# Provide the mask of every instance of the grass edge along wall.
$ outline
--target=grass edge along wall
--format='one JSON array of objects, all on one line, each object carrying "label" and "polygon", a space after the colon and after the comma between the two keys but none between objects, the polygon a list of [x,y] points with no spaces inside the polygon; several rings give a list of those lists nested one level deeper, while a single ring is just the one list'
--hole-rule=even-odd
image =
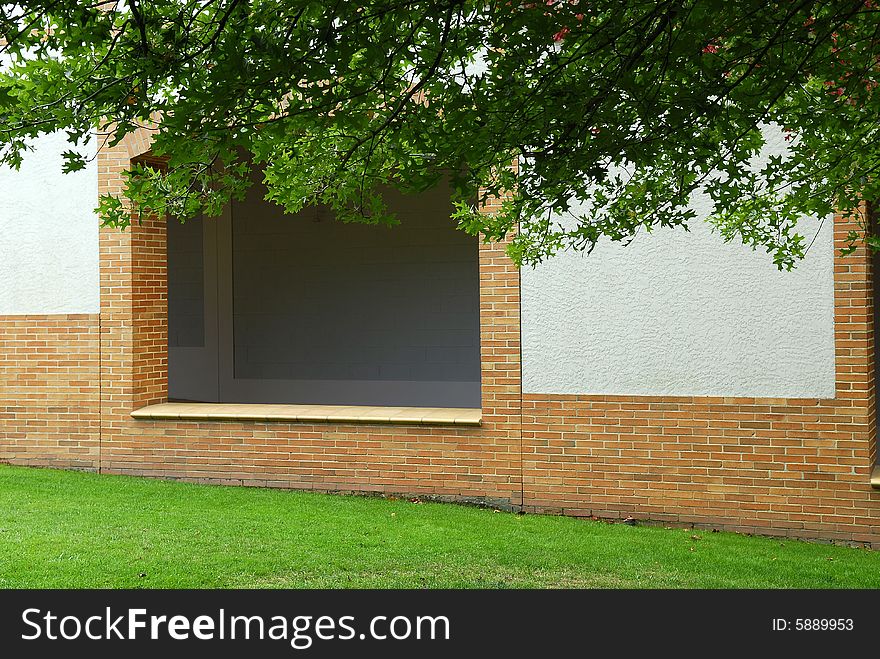
[{"label": "grass edge along wall", "polygon": [[[100,313],[0,316],[0,460],[16,464],[43,465],[209,482],[333,491],[397,493],[476,501],[523,510],[703,525],[736,530],[880,545],[880,492],[871,489],[870,474],[876,458],[871,260],[863,248],[844,258],[837,253],[853,223],[839,216],[834,221],[835,398],[819,399],[523,394],[521,373],[520,274],[498,245],[479,245],[482,423],[480,427],[226,420],[133,419],[131,411],[165,401],[167,393],[167,306],[164,223],[146,219],[126,231],[100,230]],[[148,137],[143,131],[98,154],[98,192],[119,192],[125,167],[149,151]]]}]

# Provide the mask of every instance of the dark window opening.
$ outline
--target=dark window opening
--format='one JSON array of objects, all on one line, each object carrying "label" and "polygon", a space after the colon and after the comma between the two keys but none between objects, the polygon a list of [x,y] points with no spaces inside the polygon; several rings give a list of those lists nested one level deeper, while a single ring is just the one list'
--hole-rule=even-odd
[{"label": "dark window opening", "polygon": [[402,222],[396,227],[338,223],[327,209],[311,207],[293,216],[262,198],[266,190],[255,184],[244,201],[232,203],[221,218],[192,221],[182,225],[171,219],[168,231],[169,399],[213,402],[452,407],[480,407],[479,282],[477,240],[454,228],[448,187],[444,185],[418,195],[388,194],[387,201]]}]

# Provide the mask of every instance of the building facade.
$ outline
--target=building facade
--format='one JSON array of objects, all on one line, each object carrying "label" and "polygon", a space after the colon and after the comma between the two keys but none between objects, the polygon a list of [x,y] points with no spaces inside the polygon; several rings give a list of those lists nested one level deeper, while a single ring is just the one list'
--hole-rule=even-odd
[{"label": "building facade", "polygon": [[397,200],[403,225],[392,230],[336,225],[318,209],[287,219],[254,196],[217,218],[183,226],[153,217],[135,221],[127,231],[99,227],[93,211],[99,193],[121,191],[123,170],[150,151],[146,132],[102,150],[85,171],[61,175],[61,138],[42,138],[20,172],[0,171],[0,462],[229,484],[406,495],[482,503],[508,509],[655,522],[880,545],[880,491],[872,487],[876,445],[873,257],[862,248],[845,257],[839,252],[855,222],[841,217],[803,221],[811,247],[802,265],[792,273],[778,273],[767,255],[722,241],[703,226],[639,236],[627,248],[601,244],[592,255],[561,254],[535,269],[516,269],[501,245],[478,243],[453,230],[442,197]]}]

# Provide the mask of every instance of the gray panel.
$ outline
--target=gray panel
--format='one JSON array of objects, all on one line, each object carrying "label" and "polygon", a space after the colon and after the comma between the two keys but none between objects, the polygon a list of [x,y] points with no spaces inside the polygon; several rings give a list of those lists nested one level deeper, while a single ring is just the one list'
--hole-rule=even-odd
[{"label": "gray panel", "polygon": [[218,352],[217,269],[216,221],[196,218],[183,225],[171,218],[167,223],[168,339],[168,399],[208,402],[219,402]]},{"label": "gray panel", "polygon": [[336,222],[325,209],[310,208],[292,217],[262,199],[265,190],[255,185],[244,202],[232,204],[231,252],[234,361],[234,377],[224,378],[223,399],[238,402],[288,402],[340,404],[455,406],[480,406],[478,241],[455,229],[450,216],[452,209],[447,186],[411,197],[389,192],[389,203],[402,222],[393,228]]},{"label": "gray panel", "polygon": [[172,218],[167,222],[168,340],[169,347],[202,347],[205,343],[203,229],[201,220],[193,220],[183,224]]}]

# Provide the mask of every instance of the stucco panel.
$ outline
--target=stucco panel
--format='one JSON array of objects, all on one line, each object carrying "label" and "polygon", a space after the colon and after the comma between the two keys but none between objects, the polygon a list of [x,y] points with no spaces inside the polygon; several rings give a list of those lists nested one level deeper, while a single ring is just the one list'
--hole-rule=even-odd
[{"label": "stucco panel", "polygon": [[[601,243],[591,255],[575,252],[562,253],[534,269],[522,269],[523,392],[527,393],[654,395],[689,395],[833,398],[835,391],[833,305],[833,223],[830,217],[822,221],[804,219],[800,226],[808,241],[817,236],[804,261],[792,272],[778,272],[768,254],[736,244],[727,244],[702,221],[693,221],[690,233],[680,230],[662,230],[637,236],[629,246]],[[695,200],[696,209],[707,210],[706,200]]]},{"label": "stucco panel", "polygon": [[96,313],[99,305],[98,254],[98,223],[94,210],[97,204],[97,166],[93,159],[84,170],[66,175],[61,172],[62,152],[70,148],[62,134],[43,136],[34,142],[34,151],[27,153],[20,171],[0,167],[0,315],[74,313]]}]

